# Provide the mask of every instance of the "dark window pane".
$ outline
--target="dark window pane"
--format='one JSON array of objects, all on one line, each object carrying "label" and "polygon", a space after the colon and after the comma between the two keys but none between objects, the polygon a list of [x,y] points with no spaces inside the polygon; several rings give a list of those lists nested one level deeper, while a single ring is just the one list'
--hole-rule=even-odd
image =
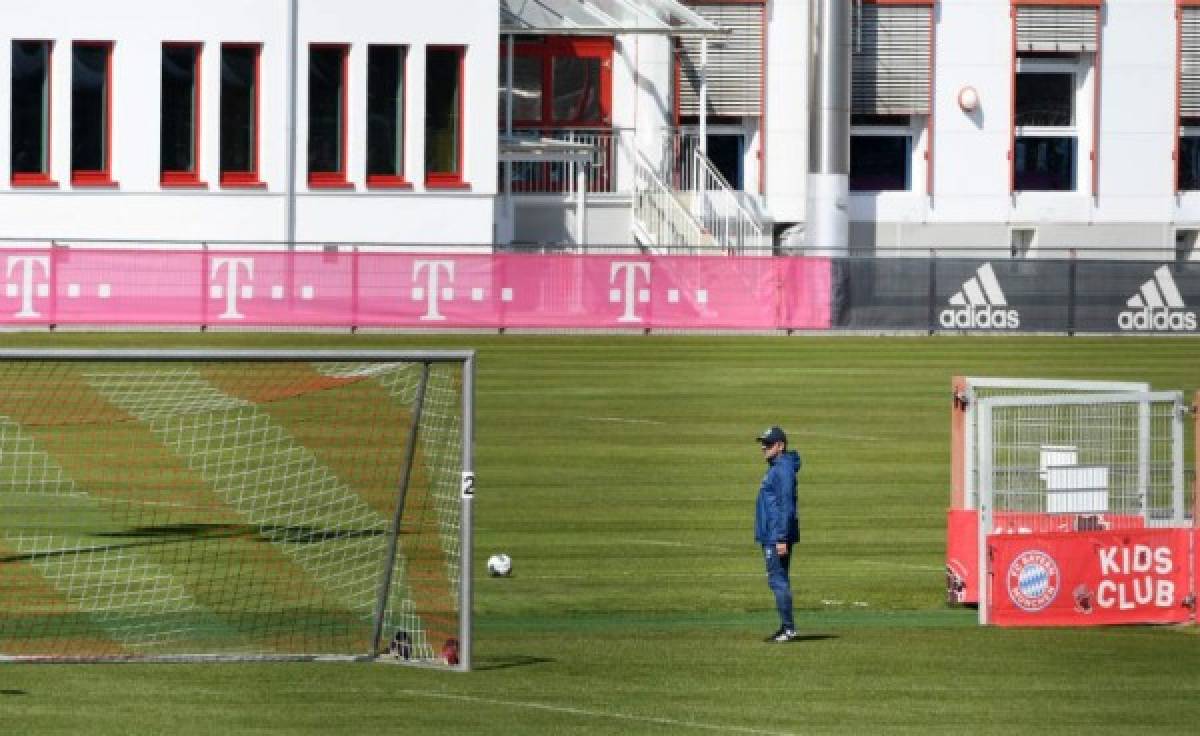
[{"label": "dark window pane", "polygon": [[1016,75],[1015,102],[1015,125],[1020,126],[1071,126],[1073,122],[1074,77],[1071,73],[1031,73],[1023,72]]},{"label": "dark window pane", "polygon": [[856,135],[851,137],[849,187],[850,191],[907,191],[910,186],[911,136],[892,136]]},{"label": "dark window pane", "polygon": [[1019,191],[1074,191],[1076,140],[1072,137],[1018,137],[1015,143],[1014,179],[1015,189]]},{"label": "dark window pane", "polygon": [[12,173],[48,173],[47,146],[48,95],[47,86],[49,58],[49,43],[40,41],[13,41],[12,46],[12,72],[11,135]]},{"label": "dark window pane", "polygon": [[161,133],[160,166],[162,172],[195,172],[195,116],[196,64],[198,49],[193,46],[164,46],[162,54]]},{"label": "dark window pane", "polygon": [[552,73],[553,81],[553,121],[558,122],[585,123],[602,122],[601,97],[601,60],[596,58],[557,57],[553,59]]},{"label": "dark window pane", "polygon": [[256,123],[256,64],[258,49],[254,47],[224,47],[222,51],[221,72],[220,172],[251,172],[255,171]]},{"label": "dark window pane", "polygon": [[460,172],[459,150],[461,102],[460,71],[462,52],[457,49],[432,49],[428,52],[426,82],[426,174],[456,174]]},{"label": "dark window pane", "polygon": [[[542,61],[540,57],[527,57],[518,55],[513,60],[513,119],[517,121],[540,121],[542,117],[543,92]],[[501,56],[499,74],[500,75],[499,120],[503,127],[506,117],[507,56]]]},{"label": "dark window pane", "polygon": [[73,49],[72,80],[72,171],[103,171],[107,169],[108,108],[108,61],[111,47],[105,45],[75,45]]},{"label": "dark window pane", "polygon": [[309,77],[308,164],[310,173],[331,173],[342,172],[343,70],[345,51],[342,47],[312,47],[309,56]]},{"label": "dark window pane", "polygon": [[1179,187],[1180,191],[1200,190],[1200,136],[1182,136],[1180,140],[1179,163]]},{"label": "dark window pane", "polygon": [[404,67],[405,51],[402,47],[374,45],[368,49],[367,112],[368,118],[367,141],[367,175],[403,176],[404,116]]}]

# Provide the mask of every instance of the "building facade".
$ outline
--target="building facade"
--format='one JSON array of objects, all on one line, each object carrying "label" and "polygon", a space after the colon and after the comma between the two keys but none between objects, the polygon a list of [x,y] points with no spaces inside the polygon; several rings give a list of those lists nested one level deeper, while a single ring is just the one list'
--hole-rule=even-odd
[{"label": "building facade", "polygon": [[4,10],[0,68],[0,142],[0,235],[11,239],[284,242],[401,242],[490,244],[495,197],[497,28],[495,11],[481,14],[478,0],[414,3],[377,0],[294,0],[154,2],[150,0],[117,0],[99,5],[75,0],[53,0]]},{"label": "building facade", "polygon": [[[438,3],[302,0],[176,2],[55,0],[4,12],[0,78],[0,236],[6,239],[277,243],[614,245],[730,252],[803,248],[808,211],[814,4],[795,0],[444,0]],[[1194,259],[1200,224],[1200,2],[1188,0],[845,0],[854,7],[845,62],[849,65],[847,244],[852,251],[897,254],[989,249],[1027,258],[1095,249],[1158,258]],[[505,142],[556,141],[573,149],[534,155],[506,152]]]}]

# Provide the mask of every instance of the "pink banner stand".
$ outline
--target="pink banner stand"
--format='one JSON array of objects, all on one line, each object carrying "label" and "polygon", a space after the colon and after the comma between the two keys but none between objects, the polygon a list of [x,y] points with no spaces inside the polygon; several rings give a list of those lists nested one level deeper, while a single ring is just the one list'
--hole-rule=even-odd
[{"label": "pink banner stand", "polygon": [[822,330],[830,328],[830,261],[826,258],[741,258],[737,257],[392,253],[135,250],[86,250],[59,248],[5,251],[5,288],[0,297],[0,325],[46,325],[283,326],[441,328],[497,328]]}]

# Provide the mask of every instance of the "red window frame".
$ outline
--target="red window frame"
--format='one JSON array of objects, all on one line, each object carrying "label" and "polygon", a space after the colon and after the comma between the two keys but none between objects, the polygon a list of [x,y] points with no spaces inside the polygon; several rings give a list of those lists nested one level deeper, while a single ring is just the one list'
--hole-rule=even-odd
[{"label": "red window frame", "polygon": [[43,44],[46,48],[45,107],[45,119],[43,123],[46,143],[45,160],[45,170],[41,172],[12,172],[10,167],[10,181],[13,186],[38,187],[57,187],[58,183],[51,177],[52,167],[53,142],[51,133],[53,129],[52,123],[53,115],[53,65],[54,41],[46,39],[12,39],[12,43],[22,42]]},{"label": "red window frame", "polygon": [[[550,36],[539,42],[519,42],[514,45],[514,57],[537,58],[541,63],[542,94],[540,119],[513,119],[514,127],[529,128],[607,128],[612,126],[612,62],[614,54],[614,43],[612,37],[590,37]],[[599,59],[601,63],[600,94],[600,118],[587,120],[555,121],[553,114],[553,67],[555,58]],[[506,46],[501,45],[501,65],[506,63]]]},{"label": "red window frame", "polygon": [[1176,47],[1174,97],[1174,125],[1172,160],[1172,180],[1173,191],[1179,194],[1182,190],[1179,170],[1181,153],[1181,141],[1183,124],[1182,109],[1182,81],[1183,11],[1184,7],[1193,7],[1200,6],[1200,0],[1176,0],[1176,24],[1175,35]]},{"label": "red window frame", "polygon": [[254,53],[254,85],[253,118],[254,129],[253,144],[253,166],[249,171],[219,170],[219,181],[221,186],[227,188],[265,188],[266,184],[260,180],[261,130],[261,66],[262,44],[255,42],[227,42],[221,44],[222,53],[226,49],[252,49]]},{"label": "red window frame", "polygon": [[201,143],[202,69],[203,42],[163,42],[162,46],[164,50],[168,48],[193,48],[195,52],[193,75],[193,171],[180,171],[166,170],[160,171],[160,187],[203,187],[208,186],[199,178]]},{"label": "red window frame", "polygon": [[[457,148],[456,155],[457,170],[448,172],[426,171],[424,178],[426,187],[432,189],[461,189],[470,187],[463,179],[465,140],[465,115],[466,103],[465,72],[467,47],[459,45],[432,45],[427,47],[427,61],[429,51],[453,51],[457,53],[459,84],[456,141]],[[426,134],[428,134],[428,123],[426,122]]]},{"label": "red window frame", "polygon": [[[1014,116],[1016,99],[1017,52],[1017,6],[1062,6],[1094,8],[1097,14],[1093,80],[1094,79],[1091,151],[1087,153],[1090,169],[1090,193],[1093,198],[1099,196],[1099,127],[1102,84],[1102,48],[1103,20],[1100,16],[1104,0],[1010,0],[1010,62],[1010,102],[1009,117],[1010,129],[1008,159],[1010,194],[1016,193],[1016,128]],[[1083,192],[1082,179],[1077,169],[1075,192]],[[1079,151],[1077,162],[1082,159]]]},{"label": "red window frame", "polygon": [[[309,62],[312,50],[328,49],[340,51],[341,81],[339,109],[340,109],[340,138],[337,143],[339,150],[338,157],[341,168],[337,171],[308,172],[307,182],[310,188],[353,188],[347,178],[347,160],[348,142],[347,138],[348,120],[348,65],[350,45],[342,43],[310,43],[309,48]],[[307,135],[311,138],[312,132],[310,128]],[[308,102],[310,111],[312,102],[310,98]]]},{"label": "red window frame", "polygon": [[[112,128],[113,112],[112,108],[113,90],[113,61],[115,45],[113,41],[104,41],[84,40],[72,42],[72,49],[80,47],[94,47],[107,49],[105,76],[104,124],[105,128],[103,146],[104,168],[99,170],[78,170],[71,167],[71,186],[90,187],[114,187],[118,185],[112,178]],[[72,81],[72,92],[74,87]]]},{"label": "red window frame", "polygon": [[[369,70],[370,49],[378,47],[399,49],[399,55],[401,66],[399,72],[402,98],[400,102],[399,121],[401,128],[399,145],[400,171],[396,174],[373,174],[368,171],[366,175],[366,183],[368,187],[373,188],[411,189],[412,185],[405,179],[404,170],[407,164],[407,158],[405,148],[407,143],[408,129],[406,118],[408,98],[408,59],[409,47],[401,44],[369,44],[368,49],[368,76]],[[369,145],[369,131],[364,143]]]}]

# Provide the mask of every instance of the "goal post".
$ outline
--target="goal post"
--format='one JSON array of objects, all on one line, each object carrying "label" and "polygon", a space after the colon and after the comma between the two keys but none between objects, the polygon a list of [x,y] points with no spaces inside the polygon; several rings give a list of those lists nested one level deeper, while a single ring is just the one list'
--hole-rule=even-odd
[{"label": "goal post", "polygon": [[474,352],[465,351],[339,350],[0,350],[0,661],[66,661],[385,660],[469,670],[471,658]]}]

